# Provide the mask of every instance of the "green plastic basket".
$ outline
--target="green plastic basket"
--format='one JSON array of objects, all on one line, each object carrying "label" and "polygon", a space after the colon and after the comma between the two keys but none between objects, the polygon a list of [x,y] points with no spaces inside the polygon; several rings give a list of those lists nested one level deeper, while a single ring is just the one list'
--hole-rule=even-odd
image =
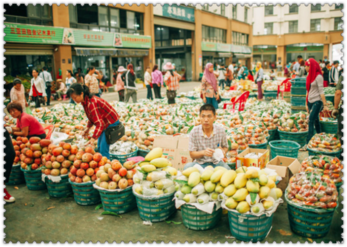
[{"label": "green plastic basket", "polygon": [[320,121],[321,129],[322,127],[322,132],[328,133],[331,134],[337,134],[338,130],[338,122],[332,122],[324,121]]},{"label": "green plastic basket", "polygon": [[339,182],[341,183],[336,183],[335,185],[337,189],[338,193],[340,193],[341,186],[343,185],[343,182]]},{"label": "green plastic basket", "polygon": [[68,175],[62,175],[61,177],[61,181],[59,182],[54,182],[49,179],[47,178],[49,177],[45,177],[45,182],[47,186],[48,193],[50,197],[59,198],[65,197],[71,194],[72,194],[72,190],[71,185],[69,182],[69,180]]},{"label": "green plastic basket", "polygon": [[267,236],[270,231],[272,226],[273,214],[269,217],[265,215],[257,216],[246,214],[241,214],[237,212],[228,211],[228,215],[230,230],[232,235],[238,240],[246,242],[256,242],[264,240]]},{"label": "green plastic basket", "polygon": [[300,147],[301,147],[297,142],[284,140],[277,140],[269,142],[269,143],[271,150],[271,159],[273,159],[278,156],[281,156],[294,158],[298,158],[298,155]]},{"label": "green plastic basket", "polygon": [[113,160],[117,160],[123,165],[127,160],[129,158],[137,156],[138,152],[138,148],[136,146],[136,150],[134,152],[127,154],[123,155],[119,155],[111,154],[110,155],[111,162]]},{"label": "green plastic basket", "polygon": [[325,95],[326,100],[332,102],[334,105],[334,99],[335,95]]},{"label": "green plastic basket", "polygon": [[301,147],[305,145],[306,143],[308,132],[309,131],[303,132],[286,132],[278,130],[280,136],[280,140],[285,140],[297,142],[300,146]]},{"label": "green plastic basket", "polygon": [[114,191],[98,190],[100,195],[104,211],[114,212],[120,214],[126,213],[136,208],[136,200],[134,195],[132,191],[132,187],[129,187],[119,192],[118,191]]},{"label": "green plastic basket", "polygon": [[224,102],[230,102],[231,100],[231,98],[222,98],[220,99]]},{"label": "green plastic basket", "polygon": [[251,93],[248,98],[258,98],[258,94],[256,93]]},{"label": "green plastic basket", "polygon": [[267,138],[268,142],[271,141],[276,140],[276,137],[277,129],[272,129],[274,130],[268,130],[269,136]]},{"label": "green plastic basket", "polygon": [[292,86],[291,89],[291,95],[292,97],[296,95],[306,95],[306,86],[304,87],[300,87]]},{"label": "green plastic basket", "polygon": [[143,150],[139,149],[137,155],[138,156],[144,157],[145,159],[146,155],[151,151],[149,150]]},{"label": "green plastic basket", "polygon": [[69,178],[69,183],[71,184],[74,195],[74,198],[77,204],[84,206],[99,204],[101,201],[99,192],[93,187],[94,181],[92,184],[91,182],[85,183],[78,183],[72,182]]},{"label": "green plastic basket", "polygon": [[21,167],[20,164],[18,165],[13,165],[11,171],[8,183],[5,184],[7,185],[17,185],[25,183],[24,173],[21,171]]},{"label": "green plastic basket", "polygon": [[296,106],[305,107],[306,101],[306,95],[295,95],[291,96],[291,104],[292,106]]},{"label": "green plastic basket", "polygon": [[286,189],[285,195],[285,199],[287,203],[287,208],[289,221],[291,229],[293,232],[301,236],[309,238],[320,238],[326,236],[329,232],[332,221],[335,208],[331,209],[321,209],[311,208],[307,206],[301,206],[297,205],[287,198],[287,191]]},{"label": "green plastic basket", "polygon": [[214,228],[220,220],[220,219],[222,215],[222,207],[217,210],[216,209],[216,204],[214,207],[212,214],[207,213],[202,211],[198,209],[194,206],[188,204],[184,204],[181,208],[182,212],[183,223],[188,229],[200,231],[207,230]]},{"label": "green plastic basket", "polygon": [[156,198],[146,198],[146,197],[135,194],[136,200],[137,205],[140,217],[143,221],[159,222],[163,221],[167,219],[173,214],[176,212],[175,201],[174,203],[173,198],[175,193],[171,193],[171,194],[166,195]]},{"label": "green plastic basket", "polygon": [[265,90],[264,92],[264,96],[266,101],[270,101],[277,98],[277,91],[269,91]]},{"label": "green plastic basket", "polygon": [[336,152],[326,152],[318,151],[308,148],[307,148],[309,156],[322,155],[326,155],[328,156],[340,158],[341,157],[342,149],[340,151]]},{"label": "green plastic basket", "polygon": [[232,163],[227,163],[227,164],[230,168],[232,170],[236,170],[236,162]]},{"label": "green plastic basket", "polygon": [[32,170],[28,171],[21,168],[21,170],[24,174],[26,184],[29,190],[44,190],[46,189],[46,185],[42,180],[42,171],[40,170]]},{"label": "green plastic basket", "polygon": [[295,78],[291,79],[291,82],[292,86],[298,87],[302,87],[306,88],[306,77],[298,77],[300,78]]},{"label": "green plastic basket", "polygon": [[267,149],[267,141],[266,143],[260,144],[248,144],[249,147],[255,149]]}]

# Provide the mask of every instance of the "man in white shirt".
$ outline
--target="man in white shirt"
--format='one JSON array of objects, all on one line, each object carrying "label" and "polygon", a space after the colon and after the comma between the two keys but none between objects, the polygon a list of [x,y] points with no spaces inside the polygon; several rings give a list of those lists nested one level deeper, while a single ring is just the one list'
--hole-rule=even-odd
[{"label": "man in white shirt", "polygon": [[330,71],[329,78],[330,86],[332,87],[336,87],[336,85],[339,79],[339,71],[338,73],[339,60],[338,62],[337,60],[333,62],[333,66],[332,66]]},{"label": "man in white shirt", "polygon": [[300,60],[302,60],[302,56],[300,55],[298,56],[297,57],[297,62],[294,64],[293,69],[295,72],[295,73],[299,73],[300,65]]},{"label": "man in white shirt", "polygon": [[46,95],[47,95],[47,99],[46,103],[48,107],[50,105],[51,91],[51,87],[53,79],[52,78],[51,74],[47,71],[47,67],[43,67],[42,70],[42,71],[39,76],[43,79],[45,87]]},{"label": "man in white shirt", "polygon": [[224,65],[220,65],[220,67],[218,71],[219,75],[218,77],[219,85],[220,86],[222,86],[222,90],[224,90],[225,80],[225,75],[226,71],[224,67]]}]

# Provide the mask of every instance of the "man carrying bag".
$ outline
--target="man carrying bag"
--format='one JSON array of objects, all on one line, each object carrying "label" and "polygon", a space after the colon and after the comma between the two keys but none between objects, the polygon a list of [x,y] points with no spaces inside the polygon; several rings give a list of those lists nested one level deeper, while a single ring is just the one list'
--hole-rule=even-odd
[{"label": "man carrying bag", "polygon": [[41,74],[40,72],[40,77],[42,78],[44,82],[46,87],[47,101],[47,106],[51,105],[50,104],[51,94],[51,88],[53,79],[52,78],[51,74],[47,71],[47,67],[43,67]]}]

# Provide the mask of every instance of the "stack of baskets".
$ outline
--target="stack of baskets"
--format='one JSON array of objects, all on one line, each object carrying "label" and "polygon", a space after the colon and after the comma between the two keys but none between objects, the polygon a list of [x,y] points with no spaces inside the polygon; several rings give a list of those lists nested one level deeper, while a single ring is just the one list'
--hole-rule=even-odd
[{"label": "stack of baskets", "polygon": [[277,91],[274,91],[264,90],[264,96],[266,101],[270,101],[274,99],[277,99]]},{"label": "stack of baskets", "polygon": [[128,154],[122,155],[120,155],[110,154],[110,158],[111,160],[115,160],[115,159],[119,161],[122,165],[123,164],[127,161],[128,158],[134,157],[138,155],[138,147],[135,148],[137,149],[133,152]]},{"label": "stack of baskets", "polygon": [[214,228],[220,220],[220,219],[222,215],[222,207],[217,210],[216,209],[216,205],[214,205],[214,208],[212,214],[207,213],[198,209],[194,206],[188,204],[184,204],[181,208],[182,212],[183,223],[188,229],[195,230],[208,230]]},{"label": "stack of baskets", "polygon": [[10,175],[9,180],[6,184],[7,185],[17,185],[25,183],[25,180],[23,172],[21,170],[21,165],[19,164],[17,165],[13,165],[11,171]]},{"label": "stack of baskets", "polygon": [[281,140],[276,140],[278,141],[273,141],[269,142],[269,143],[271,150],[271,159],[273,159],[277,156],[281,156],[294,158],[298,158],[298,151],[299,153],[300,146],[299,144],[293,141]]},{"label": "stack of baskets", "polygon": [[292,85],[291,88],[291,107],[292,113],[296,113],[302,111],[306,111],[305,103],[306,99],[306,77],[301,77],[303,78],[296,78],[291,80]]}]

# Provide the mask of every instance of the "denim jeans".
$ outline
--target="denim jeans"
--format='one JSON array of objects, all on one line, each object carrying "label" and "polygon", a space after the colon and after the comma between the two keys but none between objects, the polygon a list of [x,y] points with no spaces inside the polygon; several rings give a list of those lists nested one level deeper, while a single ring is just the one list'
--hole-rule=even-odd
[{"label": "denim jeans", "polygon": [[[104,130],[98,139],[98,144],[97,144],[99,151],[100,152],[102,156],[107,157],[109,160],[110,158],[109,149],[110,145],[107,143],[106,138],[105,131],[107,130]],[[119,125],[119,119],[118,121],[108,126],[108,128],[110,127],[114,127],[118,125]]]},{"label": "denim jeans", "polygon": [[222,90],[224,90],[225,81],[226,80],[223,79],[219,80],[219,86],[222,86]]},{"label": "denim jeans", "polygon": [[218,103],[215,97],[211,98],[206,97],[206,104],[210,104],[213,105],[216,110],[218,109]]},{"label": "denim jeans", "polygon": [[231,170],[231,169],[227,164],[222,161],[218,162],[220,163],[214,164],[211,162],[206,163],[202,164],[197,163],[199,162],[193,161],[195,162],[188,163],[185,165],[183,170],[185,170],[189,168],[194,166],[194,165],[198,164],[204,168],[208,167],[206,166],[211,166],[215,168],[215,167],[220,166],[221,166],[227,169],[227,170]]},{"label": "denim jeans", "polygon": [[316,133],[321,133],[321,128],[319,120],[319,113],[322,111],[323,107],[323,102],[321,101],[317,101],[313,103],[308,102],[308,106],[310,114],[309,115],[309,127],[307,139],[307,144],[310,141],[314,134],[314,128],[316,129]]},{"label": "denim jeans", "polygon": [[147,99],[149,99],[153,100],[153,98],[152,89],[150,85],[146,85],[147,91]]}]

